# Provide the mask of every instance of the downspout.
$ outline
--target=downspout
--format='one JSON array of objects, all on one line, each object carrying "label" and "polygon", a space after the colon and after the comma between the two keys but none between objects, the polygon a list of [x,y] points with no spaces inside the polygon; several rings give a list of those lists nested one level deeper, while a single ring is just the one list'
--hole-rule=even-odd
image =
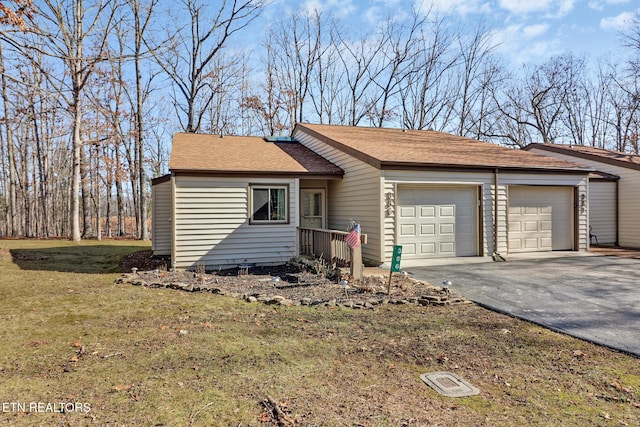
[{"label": "downspout", "polygon": [[507,261],[497,252],[498,238],[498,213],[499,209],[498,200],[498,196],[499,192],[498,187],[499,181],[498,177],[499,173],[499,169],[495,167],[494,172],[494,196],[493,200],[494,204],[493,225],[493,253],[492,255],[493,261]]},{"label": "downspout", "polygon": [[620,180],[618,178],[615,182],[616,187],[615,190],[615,219],[616,217],[615,226],[615,246],[619,246],[620,245],[619,236],[619,226],[620,222],[619,215],[620,208],[619,207],[620,202],[619,195],[619,184]]},{"label": "downspout", "polygon": [[170,265],[171,271],[175,272],[176,268],[176,208],[176,174],[172,170],[170,179],[171,189],[171,267]]}]

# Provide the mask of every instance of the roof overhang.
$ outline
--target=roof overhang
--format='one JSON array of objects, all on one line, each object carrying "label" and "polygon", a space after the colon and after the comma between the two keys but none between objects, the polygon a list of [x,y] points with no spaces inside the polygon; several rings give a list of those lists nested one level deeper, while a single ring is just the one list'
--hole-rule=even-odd
[{"label": "roof overhang", "polygon": [[482,171],[487,172],[493,172],[497,171],[502,172],[527,173],[548,173],[577,174],[588,174],[594,171],[592,168],[572,168],[530,167],[517,167],[505,165],[473,165],[430,163],[408,162],[383,162],[380,162],[380,169],[387,170],[418,170],[423,171],[427,170],[436,171],[440,170],[466,172]]},{"label": "roof overhang", "polygon": [[620,160],[604,156],[582,152],[577,149],[560,147],[553,145],[537,143],[532,143],[522,148],[528,152],[532,149],[539,149],[545,151],[571,156],[580,159],[589,160],[605,164],[636,170],[640,170],[640,164],[634,163],[628,161]]},{"label": "roof overhang", "polygon": [[171,172],[176,175],[187,176],[227,177],[245,177],[249,178],[256,177],[287,178],[314,179],[341,180],[344,173],[342,172],[330,174],[318,172],[294,172],[272,171],[231,171],[184,169],[172,169]]},{"label": "roof overhang", "polygon": [[170,181],[171,175],[172,174],[165,174],[165,175],[158,177],[152,179],[151,182],[152,185],[155,185]]}]

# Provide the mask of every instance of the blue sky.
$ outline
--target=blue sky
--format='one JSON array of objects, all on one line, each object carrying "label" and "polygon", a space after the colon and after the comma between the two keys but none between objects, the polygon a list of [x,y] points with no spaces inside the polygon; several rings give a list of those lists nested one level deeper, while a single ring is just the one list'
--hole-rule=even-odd
[{"label": "blue sky", "polygon": [[[417,6],[426,11],[429,7],[452,18],[457,22],[472,27],[481,21],[494,31],[495,42],[499,44],[498,51],[515,66],[525,63],[539,63],[554,55],[569,51],[596,60],[604,55],[621,53],[620,32],[629,27],[634,14],[640,11],[640,2],[635,0],[419,0]],[[388,16],[403,16],[411,5],[411,0],[272,0],[265,12],[267,19],[279,15],[283,7],[315,9],[340,17],[349,25],[367,27]]]}]

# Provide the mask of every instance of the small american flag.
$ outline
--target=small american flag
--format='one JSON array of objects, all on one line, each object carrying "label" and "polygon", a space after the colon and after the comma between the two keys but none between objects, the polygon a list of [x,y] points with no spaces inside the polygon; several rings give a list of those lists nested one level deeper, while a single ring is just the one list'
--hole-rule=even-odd
[{"label": "small american flag", "polygon": [[359,224],[356,224],[353,229],[349,232],[345,238],[345,242],[352,248],[355,248],[360,246],[360,228]]}]

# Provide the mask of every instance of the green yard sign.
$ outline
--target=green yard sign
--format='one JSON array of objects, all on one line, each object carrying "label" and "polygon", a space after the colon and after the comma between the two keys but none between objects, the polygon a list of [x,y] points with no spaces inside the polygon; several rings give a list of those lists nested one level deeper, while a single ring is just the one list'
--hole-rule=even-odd
[{"label": "green yard sign", "polygon": [[398,272],[400,271],[400,267],[402,250],[402,246],[400,245],[395,245],[393,251],[392,261],[391,268],[391,272]]},{"label": "green yard sign", "polygon": [[400,270],[402,247],[401,245],[395,245],[393,251],[392,261],[390,271],[388,284],[387,291],[387,295],[390,295],[391,284],[392,276],[394,272],[399,272]]}]

